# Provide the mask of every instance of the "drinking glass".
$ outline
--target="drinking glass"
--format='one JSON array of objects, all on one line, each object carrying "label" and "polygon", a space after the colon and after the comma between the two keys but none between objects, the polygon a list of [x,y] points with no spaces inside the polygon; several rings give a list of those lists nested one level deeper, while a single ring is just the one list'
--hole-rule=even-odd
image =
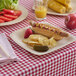
[{"label": "drinking glass", "polygon": [[42,20],[46,18],[47,12],[47,6],[48,0],[34,0],[35,2],[35,16],[37,20]]}]

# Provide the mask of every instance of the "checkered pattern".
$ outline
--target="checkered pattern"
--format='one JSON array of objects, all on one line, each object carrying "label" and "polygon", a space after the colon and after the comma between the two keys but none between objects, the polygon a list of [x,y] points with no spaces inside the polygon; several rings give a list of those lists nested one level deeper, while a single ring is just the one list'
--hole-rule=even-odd
[{"label": "checkered pattern", "polygon": [[[28,9],[29,14],[28,15],[27,19],[26,19],[21,22],[14,24],[10,26],[0,27],[0,33],[5,33],[7,35],[8,39],[10,42],[15,51],[16,55],[21,59],[21,61],[12,63],[13,64],[9,64],[1,66],[0,67],[0,76],[76,76],[75,58],[76,52],[76,42],[74,42],[62,48],[57,50],[54,52],[41,56],[34,55],[30,53],[26,50],[25,50],[22,48],[12,40],[9,36],[13,31],[20,29],[24,27],[29,26],[28,20],[35,20],[34,15],[34,11],[32,9],[33,4],[33,0],[20,0],[20,5],[21,5]],[[55,16],[51,15],[47,15],[47,19],[43,21],[46,21],[55,25],[56,26],[57,26],[67,31],[75,36],[76,36],[76,30],[69,30],[65,27],[64,22],[64,18],[66,17]]]}]

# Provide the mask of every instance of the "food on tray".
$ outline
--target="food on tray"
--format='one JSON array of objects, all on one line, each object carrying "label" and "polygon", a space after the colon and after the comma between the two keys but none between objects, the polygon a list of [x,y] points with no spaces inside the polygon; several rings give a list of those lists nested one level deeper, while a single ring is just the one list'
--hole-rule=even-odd
[{"label": "food on tray", "polygon": [[35,14],[37,18],[45,18],[47,13],[47,8],[43,6],[38,6],[35,10]]},{"label": "food on tray", "polygon": [[18,18],[22,13],[20,10],[15,10],[3,9],[4,10],[0,12],[0,23],[8,22]]},{"label": "food on tray", "polygon": [[36,34],[32,34],[34,35],[30,35],[29,38],[33,41],[37,42],[41,45],[49,45],[49,39],[47,37],[40,35]]},{"label": "food on tray", "polygon": [[59,13],[66,13],[66,7],[65,7],[59,3],[54,0],[49,0],[48,5],[48,7],[55,11]]},{"label": "food on tray", "polygon": [[[53,37],[49,39],[49,44],[51,44],[47,46],[51,48],[52,48],[56,46],[57,44],[56,39],[55,41]],[[51,45],[51,46],[50,47],[50,45]]]},{"label": "food on tray", "polygon": [[35,45],[41,45],[39,42],[33,41],[29,38],[25,39],[24,38],[23,42],[33,47]]},{"label": "food on tray", "polygon": [[48,38],[44,36],[36,34],[33,34],[29,36],[28,40],[26,39],[23,40],[23,42],[27,43],[27,40],[29,45],[32,40],[33,45],[37,44],[40,45],[48,45]]},{"label": "food on tray", "polygon": [[39,52],[44,52],[48,50],[49,49],[48,46],[36,45],[34,45],[33,49]]},{"label": "food on tray", "polygon": [[[38,23],[37,23],[33,21],[30,22],[30,23],[32,27],[31,28],[31,29],[28,28],[25,32],[24,36],[25,36],[26,32],[27,32],[28,37],[24,37],[24,39],[22,40],[23,42],[24,43],[28,45],[34,49],[35,50],[39,52],[44,52],[51,48],[52,48],[56,47],[58,40],[60,40],[65,37],[68,37],[69,36],[68,33],[65,32],[60,29],[57,28],[49,25],[48,24]],[[34,33],[32,33],[33,32],[34,30]],[[31,30],[31,33],[30,32]]]},{"label": "food on tray", "polygon": [[64,32],[61,30],[55,27],[47,25],[48,24],[38,23],[37,23],[33,21],[30,22],[30,23],[32,27],[32,30],[36,33],[43,35],[49,38],[54,37],[54,39],[58,41],[59,40],[60,40],[65,37],[68,37],[68,34],[65,32]]},{"label": "food on tray", "polygon": [[16,10],[18,6],[18,0],[0,0],[0,10],[3,10],[4,8],[7,9],[11,9]]},{"label": "food on tray", "polygon": [[76,29],[76,14],[69,14],[65,19],[65,25],[68,27],[66,28],[72,29]]},{"label": "food on tray", "polygon": [[33,35],[33,32],[29,27],[25,32],[24,38],[28,38],[32,33]]},{"label": "food on tray", "polygon": [[23,42],[31,46],[40,45],[45,46],[49,46],[47,47],[51,48],[55,47],[57,43],[56,42],[54,39],[55,38],[52,38],[48,39],[48,38],[42,35],[37,34],[33,34],[31,35],[26,39],[23,40]]},{"label": "food on tray", "polygon": [[71,4],[70,6],[71,1],[69,0],[49,0],[48,3],[48,7],[56,12],[60,13],[64,13],[69,12],[72,10]]}]

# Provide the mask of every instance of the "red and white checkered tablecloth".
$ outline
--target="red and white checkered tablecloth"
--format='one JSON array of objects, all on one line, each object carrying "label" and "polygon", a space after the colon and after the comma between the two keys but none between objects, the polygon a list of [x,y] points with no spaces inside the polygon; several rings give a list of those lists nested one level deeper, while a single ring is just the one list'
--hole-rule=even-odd
[{"label": "red and white checkered tablecloth", "polygon": [[[28,15],[26,19],[18,23],[14,24],[10,26],[4,26],[0,27],[0,33],[5,33],[7,35],[8,39],[10,42],[15,51],[16,55],[21,59],[21,61],[12,63],[10,64],[5,64],[7,65],[0,66],[0,76],[76,76],[76,69],[75,65],[76,66],[75,62],[76,48],[76,42],[74,42],[62,48],[57,50],[54,52],[41,56],[34,55],[30,53],[26,50],[25,50],[13,41],[9,36],[13,31],[20,29],[24,27],[29,26],[28,22],[26,21],[31,19],[34,20],[35,20],[34,15],[34,11],[32,9],[33,4],[33,0],[20,0],[20,5],[24,6],[27,10],[28,9],[29,14]],[[70,30],[65,27],[64,22],[64,18],[66,17],[55,16],[51,15],[47,15],[47,19],[44,21],[46,21],[55,25],[69,32],[75,36],[76,36],[76,30]]]}]

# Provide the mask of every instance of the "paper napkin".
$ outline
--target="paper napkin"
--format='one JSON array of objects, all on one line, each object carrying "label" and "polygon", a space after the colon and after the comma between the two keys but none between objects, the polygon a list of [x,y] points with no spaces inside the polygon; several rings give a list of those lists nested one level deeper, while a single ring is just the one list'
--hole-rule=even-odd
[{"label": "paper napkin", "polygon": [[0,35],[0,65],[5,64],[16,61],[20,60],[19,59],[14,52],[14,50],[8,40],[5,34],[3,33],[1,34]]}]

